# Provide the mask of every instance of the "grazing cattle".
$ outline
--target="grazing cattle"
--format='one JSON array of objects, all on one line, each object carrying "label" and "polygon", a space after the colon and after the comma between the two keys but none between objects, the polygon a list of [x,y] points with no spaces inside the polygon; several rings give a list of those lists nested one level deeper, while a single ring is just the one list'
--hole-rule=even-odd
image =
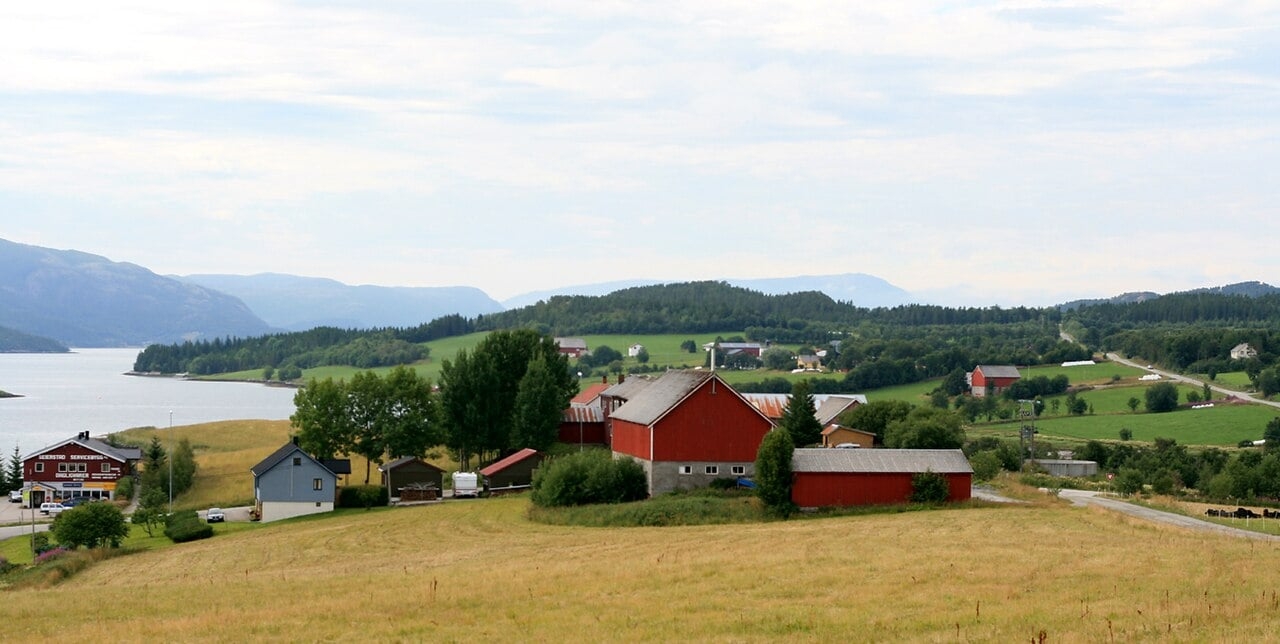
[{"label": "grazing cattle", "polygon": [[1262,518],[1258,514],[1247,508],[1239,507],[1234,511],[1234,517],[1247,519],[1256,518]]},{"label": "grazing cattle", "polygon": [[1280,510],[1274,511],[1264,508],[1263,513],[1263,518],[1280,518]]},{"label": "grazing cattle", "polygon": [[1217,517],[1221,517],[1221,511],[1215,508],[1210,508],[1205,511],[1206,516]]}]

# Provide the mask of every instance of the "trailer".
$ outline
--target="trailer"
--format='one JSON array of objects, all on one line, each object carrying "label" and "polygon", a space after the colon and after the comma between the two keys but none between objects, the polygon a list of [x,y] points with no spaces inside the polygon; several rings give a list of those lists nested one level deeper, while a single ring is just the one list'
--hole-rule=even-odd
[{"label": "trailer", "polygon": [[479,494],[478,474],[474,472],[454,472],[452,475],[453,497],[477,497]]}]

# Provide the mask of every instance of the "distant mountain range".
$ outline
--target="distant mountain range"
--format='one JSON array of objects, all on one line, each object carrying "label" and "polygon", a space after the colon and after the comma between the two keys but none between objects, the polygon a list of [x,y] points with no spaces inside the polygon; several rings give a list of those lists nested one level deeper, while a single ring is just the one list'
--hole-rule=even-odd
[{"label": "distant mountain range", "polygon": [[[603,295],[627,288],[664,283],[657,280],[629,280],[580,285],[523,294],[499,303],[477,288],[352,286],[329,279],[278,274],[161,276],[139,266],[73,250],[56,250],[0,240],[0,351],[57,351],[72,347],[139,346],[225,337],[252,337],[274,332],[329,326],[358,329],[416,326],[453,313],[468,318],[531,305],[557,295]],[[838,301],[866,308],[891,307],[920,301],[916,296],[877,277],[859,273],[763,279],[723,279],[730,285],[770,295],[818,291]],[[1278,288],[1256,281],[1189,291],[1256,296],[1280,292]],[[1141,291],[1099,300],[1079,300],[1060,305],[1066,309],[1104,302],[1137,302],[1161,296]]]},{"label": "distant mountain range", "polygon": [[173,343],[187,339],[262,335],[272,329],[240,300],[214,290],[160,276],[139,266],[73,250],[55,250],[0,240],[0,327],[53,340],[74,347],[142,346],[151,343]]},{"label": "distant mountain range", "polygon": [[479,289],[471,287],[391,287],[364,285],[351,286],[329,279],[268,273],[248,276],[228,275],[193,275],[174,278],[237,297],[271,326],[293,331],[307,330],[320,326],[363,329],[381,327],[412,327],[446,315],[461,314],[467,317],[502,311],[504,307]]}]

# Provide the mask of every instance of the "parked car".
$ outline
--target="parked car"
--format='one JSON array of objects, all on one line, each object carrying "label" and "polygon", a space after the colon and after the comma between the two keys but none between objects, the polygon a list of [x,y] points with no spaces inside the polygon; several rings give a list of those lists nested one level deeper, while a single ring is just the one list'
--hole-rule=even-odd
[{"label": "parked car", "polygon": [[22,503],[22,492],[19,490],[14,490],[9,493],[9,501],[12,503]]},{"label": "parked car", "polygon": [[93,501],[95,500],[88,497],[73,497],[60,502],[64,507],[69,508],[76,507]]},{"label": "parked car", "polygon": [[56,515],[70,508],[59,502],[45,502],[40,505],[40,513],[48,515]]},{"label": "parked car", "polygon": [[207,512],[206,517],[207,523],[224,522],[225,520],[225,516],[223,512],[220,508],[210,508]]}]

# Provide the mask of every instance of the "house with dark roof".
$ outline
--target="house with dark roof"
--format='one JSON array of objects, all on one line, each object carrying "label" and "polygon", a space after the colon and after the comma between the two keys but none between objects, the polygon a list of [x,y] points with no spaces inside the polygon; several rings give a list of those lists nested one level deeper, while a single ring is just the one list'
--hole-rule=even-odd
[{"label": "house with dark roof", "polygon": [[672,370],[640,387],[629,390],[611,390],[622,402],[608,414],[611,448],[615,456],[636,459],[645,470],[651,495],[705,486],[717,478],[752,476],[757,451],[764,436],[774,424],[712,371]]},{"label": "house with dark roof", "polygon": [[119,480],[134,474],[137,462],[142,458],[141,449],[134,447],[117,447],[90,436],[88,431],[82,431],[74,438],[64,440],[21,457],[23,485],[22,492],[25,507],[37,507],[43,502],[81,497],[96,499],[113,500]]},{"label": "house with dark roof", "polygon": [[378,467],[381,477],[381,485],[388,489],[391,502],[407,501],[436,500],[443,489],[444,470],[417,457],[408,456],[395,459]]},{"label": "house with dark roof", "polygon": [[545,457],[539,451],[529,448],[525,448],[498,460],[480,469],[479,474],[484,477],[484,485],[491,491],[510,488],[524,488],[531,485],[534,472],[541,464]]},{"label": "house with dark roof", "polygon": [[255,503],[254,513],[263,522],[278,520],[333,510],[336,496],[337,475],[320,461],[309,455],[294,442],[290,442],[275,451],[250,469],[253,476]]},{"label": "house with dark roof", "polygon": [[970,499],[973,472],[962,450],[848,449],[803,448],[794,450],[792,462],[793,479],[792,500],[798,507],[807,508],[909,503],[913,488],[913,478],[916,474],[931,472],[945,476],[949,489],[948,503]]},{"label": "house with dark roof", "polygon": [[978,365],[969,376],[972,396],[982,397],[990,393],[994,395],[1001,393],[1013,383],[1020,379],[1020,374],[1016,367],[1004,365]]}]

